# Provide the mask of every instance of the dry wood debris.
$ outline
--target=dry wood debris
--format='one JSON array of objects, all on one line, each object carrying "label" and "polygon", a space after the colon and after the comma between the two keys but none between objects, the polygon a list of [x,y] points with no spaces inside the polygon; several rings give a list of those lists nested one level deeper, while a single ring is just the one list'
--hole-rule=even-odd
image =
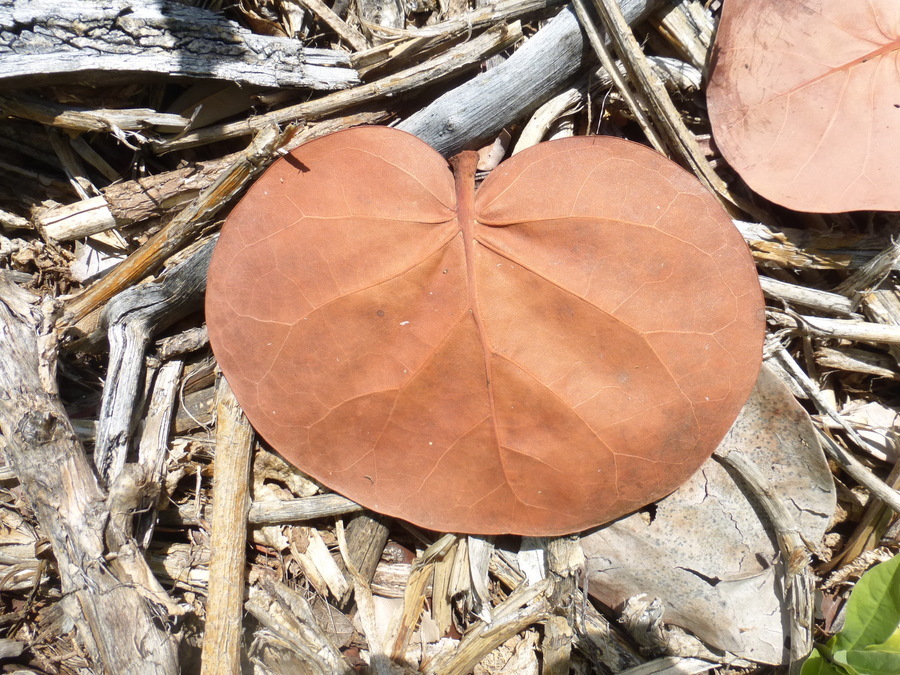
[{"label": "dry wood debris", "polygon": [[[748,191],[716,153],[705,112],[702,82],[718,9],[694,0],[595,0],[401,1],[243,0],[239,3],[108,0],[0,0],[0,443],[6,452],[0,475],[0,667],[47,673],[303,672],[558,673],[772,672],[666,632],[653,601],[605,608],[588,596],[579,539],[483,538],[428,532],[378,516],[308,480],[256,440],[215,368],[200,310],[210,251],[223,216],[258,171],[297,143],[355,124],[396,123],[445,153],[491,145],[516,151],[542,140],[573,134],[610,133],[653,145],[696,173],[722,199],[755,256],[768,306],[767,361],[812,415],[838,485],[839,501],[824,541],[782,541],[792,575],[812,575],[823,601],[813,640],[834,624],[849,582],[898,545],[900,314],[898,215],[885,213],[805,214],[774,208]],[[796,625],[795,660],[809,640],[809,626]],[[736,454],[733,468],[755,475]]]}]

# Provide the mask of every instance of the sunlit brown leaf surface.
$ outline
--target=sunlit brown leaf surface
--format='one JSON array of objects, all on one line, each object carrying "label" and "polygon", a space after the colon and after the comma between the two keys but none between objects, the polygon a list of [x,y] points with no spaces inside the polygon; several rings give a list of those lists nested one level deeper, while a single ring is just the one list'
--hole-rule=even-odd
[{"label": "sunlit brown leaf surface", "polygon": [[793,209],[814,212],[836,212],[865,209],[900,210],[900,3],[896,0],[798,0],[790,3],[773,0],[727,0],[719,25],[708,90],[709,113],[716,143],[727,160],[753,189],[768,199]]},{"label": "sunlit brown leaf surface", "polygon": [[252,423],[267,441],[304,471],[365,506],[436,530],[484,533],[555,534],[578,531],[610,520],[670,493],[708,458],[732,423],[756,381],[763,333],[762,297],[749,253],[727,216],[691,175],[643,146],[605,137],[579,137],[537,145],[500,165],[475,193],[473,152],[456,158],[457,180],[443,157],[411,135],[385,127],[346,130],[308,143],[271,167],[228,217],[209,272],[207,314],[210,336],[218,361]]}]

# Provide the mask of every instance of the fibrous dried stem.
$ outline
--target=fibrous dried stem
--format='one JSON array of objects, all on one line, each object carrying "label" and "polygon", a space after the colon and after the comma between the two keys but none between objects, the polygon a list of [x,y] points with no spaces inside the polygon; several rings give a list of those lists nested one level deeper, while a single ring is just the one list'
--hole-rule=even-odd
[{"label": "fibrous dried stem", "polygon": [[883,344],[900,345],[900,326],[887,325],[852,319],[839,319],[819,317],[794,315],[772,310],[767,313],[770,321],[776,325],[791,328],[795,328],[802,333],[822,338],[832,338]]},{"label": "fibrous dried stem", "polygon": [[841,295],[797,284],[792,284],[761,275],[760,280],[764,296],[790,304],[799,305],[825,313],[847,316],[854,314],[853,303],[847,298]]},{"label": "fibrous dried stem", "polygon": [[245,559],[247,515],[250,503],[249,487],[252,449],[255,441],[255,433],[243,413],[226,380],[222,377],[217,390],[216,456],[214,468],[213,505],[215,510],[210,535],[209,592],[206,608],[207,614],[202,654],[202,675],[229,675],[240,672],[242,633],[242,624],[236,617],[241,617],[245,583]]},{"label": "fibrous dried stem", "polygon": [[0,108],[4,113],[50,126],[79,131],[122,131],[146,129],[156,125],[172,126],[178,128],[186,128],[190,120],[179,115],[157,112],[150,109],[90,109],[47,101],[31,96],[19,94],[0,93]]},{"label": "fibrous dried stem", "polygon": [[[252,525],[271,525],[303,522],[323,518],[330,518],[362,511],[362,507],[348,499],[336,494],[330,493],[303,498],[274,501],[265,500],[252,502],[248,512],[248,523]],[[168,525],[195,526],[201,523],[201,518],[212,518],[212,506],[200,512],[192,502],[178,506],[177,511],[166,511],[161,514],[164,523]]]}]

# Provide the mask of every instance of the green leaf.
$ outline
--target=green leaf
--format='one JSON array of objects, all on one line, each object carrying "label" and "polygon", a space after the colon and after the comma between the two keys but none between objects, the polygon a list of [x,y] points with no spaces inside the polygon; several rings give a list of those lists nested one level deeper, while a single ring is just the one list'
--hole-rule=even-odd
[{"label": "green leaf", "polygon": [[881,651],[900,654],[900,629],[899,627],[889,639],[878,645],[871,645],[864,648],[867,650]]},{"label": "green leaf", "polygon": [[831,655],[831,661],[833,666],[841,673],[847,675],[860,675],[848,662],[848,652],[845,650],[836,650]]},{"label": "green leaf", "polygon": [[847,664],[857,672],[867,675],[897,675],[900,671],[900,653],[880,650],[871,648],[877,646],[873,646],[858,650],[853,650],[846,653]]},{"label": "green leaf", "polygon": [[[875,645],[894,640],[893,636],[900,623],[900,555],[890,559],[873,567],[864,574],[854,588],[848,601],[844,628],[833,640],[833,651],[844,650],[848,651],[861,650],[870,645]],[[895,668],[891,675],[896,675],[900,670]]]},{"label": "green leaf", "polygon": [[837,670],[822,654],[818,649],[814,649],[803,664],[800,675],[844,675],[841,671]]},{"label": "green leaf", "polygon": [[818,648],[814,648],[804,663],[800,675],[845,675],[843,671],[839,670],[820,652]]}]

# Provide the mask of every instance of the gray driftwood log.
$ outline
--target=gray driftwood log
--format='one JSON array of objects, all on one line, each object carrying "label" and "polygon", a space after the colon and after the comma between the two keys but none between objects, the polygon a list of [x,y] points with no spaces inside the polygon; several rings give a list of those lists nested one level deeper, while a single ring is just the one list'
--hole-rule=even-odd
[{"label": "gray driftwood log", "polygon": [[174,607],[159,587],[145,586],[152,575],[132,539],[112,530],[109,506],[55,389],[57,336],[53,327],[58,309],[51,301],[39,306],[34,297],[0,278],[0,341],[4,346],[4,358],[0,359],[0,441],[30,503],[42,529],[51,542],[63,592],[65,612],[75,625],[90,654],[105,672],[137,674],[173,674],[179,672],[176,643],[163,625]]},{"label": "gray driftwood log", "polygon": [[[504,127],[520,119],[557,94],[581,68],[586,44],[580,25],[572,9],[567,7],[504,62],[441,96],[429,105],[400,123],[397,127],[423,139],[445,156],[451,156],[464,149],[471,149],[494,136]],[[639,21],[662,4],[662,0],[619,0],[623,12],[630,25]]]},{"label": "gray driftwood log", "polygon": [[18,86],[92,76],[106,82],[112,77],[121,78],[131,73],[220,79],[250,85],[272,87],[304,87],[327,90],[341,89],[358,83],[357,72],[349,66],[349,56],[339,51],[304,48],[298,40],[254,34],[219,14],[196,7],[164,0],[135,1],[129,0],[0,0],[0,81]]}]

